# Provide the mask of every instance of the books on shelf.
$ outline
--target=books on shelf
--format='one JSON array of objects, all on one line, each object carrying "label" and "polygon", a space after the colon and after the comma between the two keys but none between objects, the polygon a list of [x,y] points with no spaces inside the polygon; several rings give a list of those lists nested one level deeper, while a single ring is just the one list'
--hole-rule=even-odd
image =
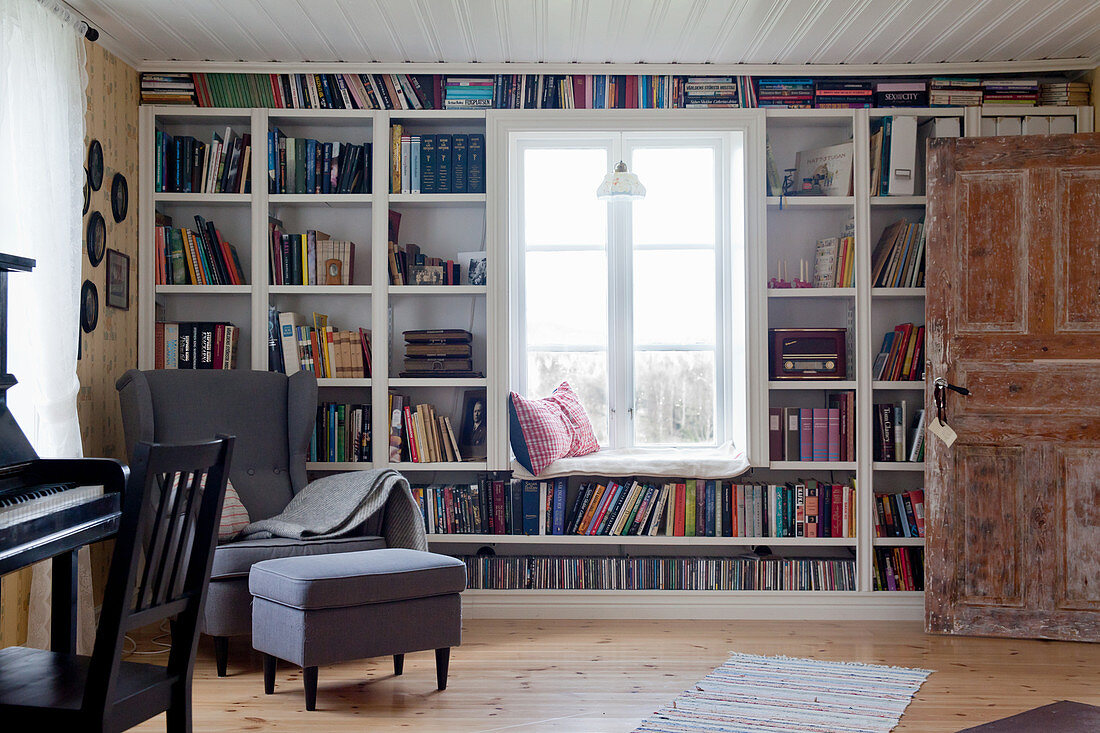
[{"label": "books on shelf", "polygon": [[917,547],[879,547],[874,549],[873,564],[873,574],[874,590],[883,591],[924,591],[924,549]]},{"label": "books on shelf", "polygon": [[395,242],[389,242],[388,263],[389,279],[390,285],[463,285],[463,265],[460,256],[449,259],[428,256],[420,250],[419,244],[407,243],[402,247]]},{"label": "books on shelf", "polygon": [[841,196],[852,195],[853,143],[849,141],[844,143],[800,151],[796,153],[794,195]]},{"label": "books on shelf", "polygon": [[276,127],[268,132],[268,192],[274,194],[351,194],[371,192],[372,170],[372,144],[368,142],[357,144],[346,142],[323,142],[313,139],[287,137]]},{"label": "books on shelf", "polygon": [[391,129],[391,193],[416,194],[468,193],[485,194],[485,137],[483,133],[410,134],[402,124],[392,124]]},{"label": "books on shelf", "polygon": [[925,327],[907,323],[896,325],[893,331],[885,334],[878,354],[875,359],[872,369],[872,379],[876,381],[921,381],[924,377],[924,341]]},{"label": "books on shelf", "polygon": [[236,247],[227,241],[212,221],[207,221],[201,216],[195,215],[195,229],[173,228],[169,217],[161,215],[157,219],[167,225],[154,227],[154,242],[156,257],[156,276],[158,285],[242,285],[247,284]]},{"label": "books on shelf", "polygon": [[1086,82],[1060,82],[1056,83],[1044,83],[1040,85],[1040,92],[1039,103],[1044,106],[1086,106],[1090,104],[1090,84]]},{"label": "books on shelf", "polygon": [[240,328],[228,322],[171,322],[157,321],[155,325],[154,344],[154,369],[235,369],[240,336]]},{"label": "books on shelf", "polygon": [[434,405],[427,403],[414,405],[407,396],[391,392],[389,399],[391,417],[389,443],[389,462],[438,463],[464,461],[457,439],[458,435],[449,416],[438,414]]},{"label": "books on shelf", "polygon": [[316,230],[308,230],[303,234],[287,233],[279,219],[269,218],[269,282],[274,285],[349,285],[354,283],[355,242],[332,239],[329,234]]},{"label": "books on shelf", "polygon": [[931,107],[954,106],[981,106],[983,99],[981,81],[975,77],[934,77],[930,79],[929,98]]},{"label": "books on shelf", "polygon": [[855,234],[846,234],[840,237],[828,237],[817,240],[815,247],[815,256],[813,288],[855,287]]},{"label": "books on shelf", "polygon": [[222,134],[212,133],[210,142],[206,143],[191,136],[173,136],[162,130],[155,131],[154,186],[156,192],[195,193],[251,193],[251,136],[248,132],[238,136],[228,125]]},{"label": "books on shelf", "polygon": [[[683,107],[688,108],[736,108],[742,106],[740,98],[738,78],[733,76],[692,76],[686,78],[682,84],[683,98]],[[643,87],[643,100],[647,96]],[[651,106],[665,106],[655,104]],[[649,79],[654,77],[643,77]]]},{"label": "books on shelf", "polygon": [[481,377],[483,373],[474,371],[472,357],[472,333],[462,329],[424,329],[403,332],[406,352],[404,362],[404,370],[400,373],[400,377],[450,377],[473,378]]},{"label": "books on shelf", "polygon": [[819,109],[838,108],[864,108],[871,107],[874,100],[874,83],[869,81],[847,80],[819,80],[814,82],[814,107]]},{"label": "books on shelf", "polygon": [[925,248],[926,234],[923,221],[910,223],[905,219],[901,219],[885,228],[872,253],[871,275],[873,287],[923,287],[925,274]]},{"label": "books on shelf", "polygon": [[174,104],[187,105],[194,105],[196,101],[194,81],[191,73],[156,72],[142,74],[140,79],[141,99],[141,104],[170,105]]},{"label": "books on shelf", "polygon": [[929,90],[928,80],[916,80],[895,80],[879,81],[874,84],[874,106],[883,108],[906,107],[929,107]]},{"label": "books on shelf", "polygon": [[[299,313],[269,309],[269,367],[273,370],[291,375],[299,371],[311,372],[318,378],[366,378],[371,376],[371,331],[363,328],[347,331],[341,331],[327,324],[327,316],[314,312],[312,325]],[[276,353],[270,335],[277,324],[279,349]]]},{"label": "books on shelf", "polygon": [[915,415],[910,415],[905,400],[898,403],[877,403],[873,405],[873,460],[881,462],[918,462],[923,460],[925,416],[923,408],[918,409]]},{"label": "books on shelf", "polygon": [[771,461],[819,461],[846,462],[855,460],[855,395],[851,390],[828,395],[828,407],[822,408],[790,407],[773,407],[769,409],[769,440]]},{"label": "books on shelf", "polygon": [[371,406],[367,404],[352,404],[325,402],[318,405],[314,431],[311,440],[308,461],[313,462],[369,462],[371,458]]},{"label": "books on shelf", "polygon": [[1035,79],[990,79],[982,81],[983,104],[1027,106],[1036,106],[1040,95],[1039,82]]},{"label": "books on shelf", "polygon": [[848,558],[811,558],[763,557],[747,554],[736,557],[698,557],[472,556],[463,558],[467,565],[467,587],[473,589],[530,590],[620,590],[741,591],[745,590],[856,591],[855,562]]},{"label": "books on shelf", "polygon": [[761,77],[756,80],[756,99],[758,107],[812,108],[814,101],[814,80],[810,78]]},{"label": "books on shelf", "polygon": [[925,538],[925,509],[923,488],[893,493],[875,493],[873,515],[876,537],[913,538]]}]

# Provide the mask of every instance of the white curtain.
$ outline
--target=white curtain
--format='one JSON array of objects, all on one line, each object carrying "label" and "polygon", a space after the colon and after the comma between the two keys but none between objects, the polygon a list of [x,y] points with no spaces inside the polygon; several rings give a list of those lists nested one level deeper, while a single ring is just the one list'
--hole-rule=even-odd
[{"label": "white curtain", "polygon": [[[35,0],[1,0],[0,9],[0,252],[35,258],[34,272],[9,275],[8,369],[20,382],[8,392],[8,404],[17,421],[41,457],[78,457],[83,455],[77,415],[78,382],[76,368],[81,270],[85,92],[87,83],[83,42],[76,31],[52,11]],[[48,600],[44,568],[37,568],[32,598],[30,643],[40,645],[48,613],[41,613]]]}]

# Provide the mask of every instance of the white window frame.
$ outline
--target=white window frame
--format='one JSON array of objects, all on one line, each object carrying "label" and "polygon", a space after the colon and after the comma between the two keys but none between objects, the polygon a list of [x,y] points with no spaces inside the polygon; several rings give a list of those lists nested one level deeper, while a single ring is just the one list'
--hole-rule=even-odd
[{"label": "white window frame", "polygon": [[[721,298],[716,367],[729,375],[724,388],[719,385],[716,437],[745,450],[752,465],[767,461],[762,448],[767,443],[755,437],[766,424],[765,342],[761,325],[765,306],[755,282],[764,271],[763,264],[751,243],[758,241],[763,215],[763,119],[759,111],[682,111],[674,117],[662,111],[604,111],[589,113],[548,111],[537,113],[494,112],[490,117],[498,174],[496,227],[497,257],[508,274],[507,292],[501,294],[501,336],[507,336],[509,347],[501,352],[501,374],[508,374],[508,387],[521,392],[526,362],[526,344],[523,333],[523,253],[517,248],[523,224],[519,202],[522,166],[516,165],[522,140],[537,139],[541,148],[557,136],[563,146],[576,146],[578,134],[589,133],[591,138],[622,134],[624,140],[642,140],[650,133],[676,132],[697,138],[741,133],[741,145],[726,149],[742,156],[744,180],[722,180],[721,184],[729,195],[722,198],[743,211],[743,227],[732,227],[731,209],[723,212],[722,246],[716,244],[716,255],[721,277],[719,293],[730,297]],[[618,440],[627,428],[632,442],[634,427],[612,417],[612,440]],[[609,407],[617,403],[630,385],[609,385]],[[611,216],[630,218],[629,207],[612,207],[626,209],[625,213],[610,212]],[[718,165],[716,175],[728,176],[728,166]],[[506,401],[501,406],[501,419],[507,420]],[[735,281],[745,283],[740,292],[733,292]]]}]

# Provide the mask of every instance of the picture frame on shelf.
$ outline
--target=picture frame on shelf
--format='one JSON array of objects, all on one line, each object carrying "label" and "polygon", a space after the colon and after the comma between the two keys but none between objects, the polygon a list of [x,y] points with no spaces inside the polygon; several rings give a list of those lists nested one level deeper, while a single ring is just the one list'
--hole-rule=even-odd
[{"label": "picture frame on shelf", "polygon": [[464,459],[474,461],[485,460],[487,455],[486,404],[486,393],[482,390],[466,390],[463,397],[463,417],[459,449]]},{"label": "picture frame on shelf", "polygon": [[467,285],[483,286],[487,284],[487,254],[484,250],[479,252],[459,252],[456,256],[456,261],[467,268]]},{"label": "picture frame on shelf", "polygon": [[129,310],[130,274],[130,259],[128,255],[113,249],[106,249],[106,306],[122,310]]}]

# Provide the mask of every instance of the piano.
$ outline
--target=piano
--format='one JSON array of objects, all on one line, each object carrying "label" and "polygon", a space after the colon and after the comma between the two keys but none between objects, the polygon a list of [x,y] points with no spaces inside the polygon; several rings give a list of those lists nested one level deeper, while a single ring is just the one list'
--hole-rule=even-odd
[{"label": "piano", "polygon": [[7,322],[8,276],[9,272],[30,272],[36,263],[32,259],[0,254],[0,576],[52,557],[51,644],[54,651],[74,653],[76,640],[77,552],[80,547],[112,537],[117,531],[121,514],[121,499],[128,472],[122,463],[109,459],[40,459],[9,411],[5,393],[18,382],[7,370]]}]

